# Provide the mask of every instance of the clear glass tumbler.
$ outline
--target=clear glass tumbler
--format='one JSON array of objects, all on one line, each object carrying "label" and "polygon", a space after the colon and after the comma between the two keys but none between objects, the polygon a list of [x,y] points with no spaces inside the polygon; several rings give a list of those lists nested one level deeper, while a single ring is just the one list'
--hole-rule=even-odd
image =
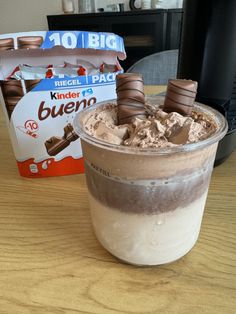
[{"label": "clear glass tumbler", "polygon": [[95,1],[93,0],[78,0],[78,9],[79,13],[91,13],[95,12]]},{"label": "clear glass tumbler", "polygon": [[[96,236],[100,242],[111,254],[128,263],[138,265],[157,265],[171,262],[180,258],[190,251],[198,239],[217,147],[219,140],[227,133],[227,123],[224,117],[217,111],[207,106],[196,104],[196,110],[210,115],[214,120],[217,126],[217,131],[207,139],[199,142],[180,146],[162,149],[143,149],[114,145],[97,139],[87,134],[83,124],[87,116],[92,111],[101,106],[106,106],[107,102],[94,105],[77,114],[74,122],[74,126],[81,139],[85,165],[85,170],[89,196],[91,217]],[[163,103],[163,98],[155,97],[148,100],[157,104]]]}]

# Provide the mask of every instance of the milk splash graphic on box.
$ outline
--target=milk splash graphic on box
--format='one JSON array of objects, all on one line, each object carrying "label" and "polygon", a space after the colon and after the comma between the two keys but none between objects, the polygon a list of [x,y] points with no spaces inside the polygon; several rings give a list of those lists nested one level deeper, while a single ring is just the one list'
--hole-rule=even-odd
[{"label": "milk splash graphic on box", "polygon": [[98,102],[115,98],[115,79],[117,74],[123,71],[118,62],[118,57],[121,61],[126,58],[122,37],[109,33],[100,33],[76,31],[49,31],[47,32],[34,32],[0,35],[0,55],[1,61],[0,74],[2,97],[1,102],[6,115],[11,139],[20,174],[26,177],[40,177],[73,174],[83,172],[83,162],[80,141],[72,126],[72,122],[77,112]]}]

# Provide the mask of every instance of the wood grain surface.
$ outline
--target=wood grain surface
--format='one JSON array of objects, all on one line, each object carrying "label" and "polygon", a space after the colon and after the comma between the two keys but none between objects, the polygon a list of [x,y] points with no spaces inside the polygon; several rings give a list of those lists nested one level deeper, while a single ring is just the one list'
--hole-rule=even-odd
[{"label": "wood grain surface", "polygon": [[[236,164],[236,151],[232,154],[226,162],[214,170],[199,240],[192,251],[179,261],[164,266],[139,268],[121,263],[102,248],[94,236],[89,215],[87,193],[84,175],[79,175],[42,179],[22,179],[18,174],[2,111],[0,109],[0,314],[65,314],[86,313],[107,314],[130,313],[150,314],[154,313],[179,314],[236,314]],[[155,87],[148,87],[145,92],[156,93],[163,89]]]}]

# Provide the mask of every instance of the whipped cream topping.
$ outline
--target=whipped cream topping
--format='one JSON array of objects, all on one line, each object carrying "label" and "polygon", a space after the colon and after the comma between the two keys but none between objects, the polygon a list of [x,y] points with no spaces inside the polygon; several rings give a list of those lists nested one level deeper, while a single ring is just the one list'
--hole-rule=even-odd
[{"label": "whipped cream topping", "polygon": [[197,142],[206,138],[216,131],[216,126],[213,120],[208,116],[202,113],[194,111],[190,117],[183,116],[176,112],[168,113],[162,110],[160,106],[156,106],[152,104],[146,103],[145,108],[147,113],[147,118],[141,119],[137,117],[129,124],[118,125],[117,110],[117,105],[111,103],[104,107],[103,107],[89,113],[84,122],[85,131],[90,135],[94,137],[112,144],[144,148],[163,148]]}]

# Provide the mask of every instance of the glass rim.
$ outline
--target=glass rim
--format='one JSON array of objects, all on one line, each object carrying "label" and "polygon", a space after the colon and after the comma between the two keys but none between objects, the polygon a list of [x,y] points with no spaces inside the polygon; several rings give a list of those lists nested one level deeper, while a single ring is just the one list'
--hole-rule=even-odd
[{"label": "glass rim", "polygon": [[[218,111],[209,106],[203,104],[198,102],[194,102],[194,109],[197,109],[198,112],[203,112],[209,115],[213,118],[216,123],[218,127],[217,131],[207,138],[203,140],[197,142],[174,146],[175,147],[157,148],[147,148],[133,147],[115,144],[110,143],[96,138],[88,134],[83,128],[80,122],[84,115],[88,114],[90,112],[108,104],[114,104],[116,107],[116,99],[112,99],[110,100],[102,101],[84,109],[77,113],[73,121],[73,126],[75,131],[81,139],[90,144],[98,147],[104,149],[117,152],[130,154],[153,155],[169,155],[175,153],[181,153],[186,152],[193,151],[204,148],[213,144],[220,141],[224,136],[227,132],[228,128],[228,123],[224,116]],[[161,98],[164,100],[164,97],[156,95],[157,96],[146,96],[146,100],[150,99]]]}]

